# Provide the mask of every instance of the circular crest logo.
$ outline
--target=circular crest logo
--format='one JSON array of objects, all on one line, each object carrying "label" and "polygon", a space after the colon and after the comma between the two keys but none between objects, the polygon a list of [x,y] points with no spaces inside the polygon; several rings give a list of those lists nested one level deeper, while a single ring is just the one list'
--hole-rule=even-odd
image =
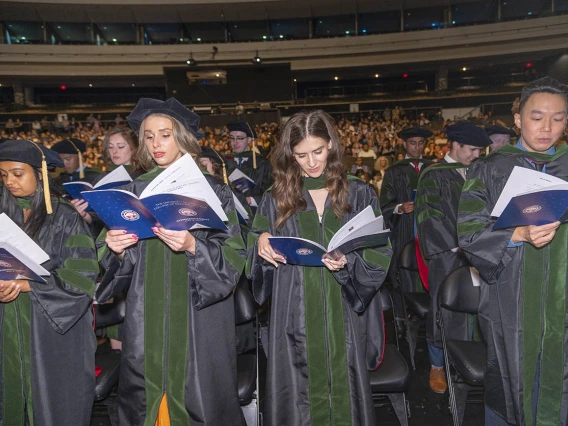
[{"label": "circular crest logo", "polygon": [[133,221],[138,220],[140,216],[139,215],[136,211],[130,210],[123,210],[121,213],[122,218],[129,221]]},{"label": "circular crest logo", "polygon": [[299,248],[301,249],[297,249],[296,252],[299,255],[309,255],[313,253],[313,251],[309,249],[305,248]]},{"label": "circular crest logo", "polygon": [[182,208],[178,210],[178,213],[184,216],[196,216],[197,214],[194,210],[187,208]]},{"label": "circular crest logo", "polygon": [[10,267],[13,266],[9,263],[4,261],[0,261],[0,267]]},{"label": "circular crest logo", "polygon": [[524,213],[528,214],[535,213],[541,210],[542,207],[539,205],[532,205],[534,206],[530,206],[524,209],[523,212]]}]

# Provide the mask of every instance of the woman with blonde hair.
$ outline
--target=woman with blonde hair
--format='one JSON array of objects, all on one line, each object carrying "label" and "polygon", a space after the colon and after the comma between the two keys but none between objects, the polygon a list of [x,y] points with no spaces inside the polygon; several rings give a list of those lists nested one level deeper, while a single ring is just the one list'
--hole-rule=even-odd
[{"label": "woman with blonde hair", "polygon": [[[99,257],[106,272],[96,294],[100,303],[127,289],[126,316],[124,320],[122,357],[118,395],[119,423],[132,426],[151,425],[163,426],[197,424],[204,426],[243,426],[244,422],[238,399],[233,291],[244,266],[244,246],[230,188],[207,174],[206,179],[220,200],[228,218],[228,230],[201,229],[189,231],[172,231],[159,226],[153,228],[156,238],[139,240],[138,236],[119,230],[110,230],[98,237]],[[195,159],[202,153],[198,141],[203,135],[198,129],[199,117],[171,97],[168,101],[142,98],[127,119],[132,128],[139,133],[138,158],[143,168],[150,171],[123,188],[138,195],[157,177],[187,152]]]},{"label": "woman with blonde hair", "polygon": [[343,150],[333,126],[333,119],[322,110],[296,113],[286,124],[273,157],[274,186],[264,196],[258,208],[249,237],[249,271],[255,296],[260,305],[270,296],[272,301],[270,317],[264,422],[266,426],[329,425],[376,425],[375,415],[367,369],[376,369],[382,360],[383,329],[380,297],[374,297],[386,277],[391,255],[390,246],[357,250],[335,260],[328,258],[322,259],[321,267],[304,267],[286,263],[285,257],[273,250],[269,238],[273,236],[301,237],[326,245],[340,227],[368,206],[372,206],[376,214],[380,215],[379,202],[373,189],[358,179],[347,175],[342,161]]}]

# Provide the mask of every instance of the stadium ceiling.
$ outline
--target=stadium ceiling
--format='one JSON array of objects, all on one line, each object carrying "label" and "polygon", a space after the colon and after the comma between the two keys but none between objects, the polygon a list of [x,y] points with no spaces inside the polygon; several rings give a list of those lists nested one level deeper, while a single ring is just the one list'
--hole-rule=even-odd
[{"label": "stadium ceiling", "polygon": [[452,4],[483,2],[483,0],[431,0],[427,2],[420,0],[282,0],[171,0],[157,2],[153,0],[121,0],[118,5],[116,0],[74,0],[71,4],[70,0],[56,0],[48,3],[34,0],[19,0],[18,2],[8,1],[0,1],[0,21],[88,22],[103,23],[158,23],[248,21],[268,19],[284,19],[318,17],[396,10],[418,8],[441,6]]}]

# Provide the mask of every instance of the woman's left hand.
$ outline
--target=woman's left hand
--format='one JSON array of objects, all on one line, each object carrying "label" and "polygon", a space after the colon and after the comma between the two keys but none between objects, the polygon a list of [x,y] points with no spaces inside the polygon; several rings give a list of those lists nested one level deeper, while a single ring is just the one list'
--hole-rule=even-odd
[{"label": "woman's left hand", "polygon": [[160,227],[154,227],[152,229],[157,237],[163,241],[171,250],[179,252],[183,251],[187,251],[191,253],[191,254],[195,254],[195,239],[193,235],[188,231],[180,231],[168,230],[164,228]]},{"label": "woman's left hand", "polygon": [[17,298],[21,292],[30,292],[31,290],[28,280],[10,280],[8,281],[0,280],[0,303],[7,303],[11,302]]},{"label": "woman's left hand", "polygon": [[340,258],[341,259],[335,260],[334,260],[330,258],[323,258],[324,265],[331,271],[333,272],[338,271],[344,268],[347,264],[347,259],[345,255]]},{"label": "woman's left hand", "polygon": [[88,202],[85,200],[72,199],[70,202],[81,216],[88,224],[92,224],[92,217],[86,210],[89,206]]}]

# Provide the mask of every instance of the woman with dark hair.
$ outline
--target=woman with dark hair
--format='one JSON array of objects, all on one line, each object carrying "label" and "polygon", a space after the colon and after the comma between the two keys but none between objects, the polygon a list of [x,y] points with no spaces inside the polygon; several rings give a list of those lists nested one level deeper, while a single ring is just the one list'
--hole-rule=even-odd
[{"label": "woman with dark hair", "polygon": [[14,140],[0,144],[0,172],[3,183],[0,187],[0,211],[9,217],[49,255],[49,260],[42,265],[50,274],[45,283],[24,279],[0,282],[0,385],[0,425],[84,426],[89,424],[95,389],[95,358],[96,342],[92,327],[91,300],[99,270],[94,243],[84,222],[74,208],[60,198],[51,196],[53,188],[47,174],[47,167],[59,167],[63,165],[57,153],[26,140]]},{"label": "woman with dark hair", "polygon": [[379,202],[373,189],[358,179],[346,175],[342,161],[343,151],[333,127],[333,119],[322,110],[295,114],[286,124],[273,157],[274,185],[265,195],[256,213],[249,239],[249,272],[253,282],[254,295],[261,305],[270,296],[272,301],[269,336],[265,412],[265,424],[270,426],[327,425],[376,425],[373,403],[367,370],[376,369],[382,360],[383,330],[380,297],[374,297],[386,277],[391,255],[390,246],[373,249],[362,249],[349,253],[338,260],[324,259],[321,267],[304,267],[287,264],[285,258],[273,250],[269,241],[270,236],[302,237],[326,245],[339,228],[368,206],[373,206],[376,215],[380,215]]},{"label": "woman with dark hair", "polygon": [[[106,272],[95,296],[101,304],[122,291],[127,291],[126,308],[122,337],[123,345],[118,396],[118,411],[120,423],[128,426],[155,425],[163,426],[197,424],[204,426],[240,426],[244,424],[238,399],[236,367],[235,326],[233,291],[244,266],[244,246],[230,188],[207,174],[206,179],[220,200],[228,218],[228,230],[200,229],[189,231],[176,231],[154,227],[155,238],[139,240],[137,236],[120,230],[111,230],[98,237],[100,261]],[[143,168],[150,171],[123,188],[138,195],[157,177],[186,153],[197,159],[201,152],[198,141],[203,135],[198,129],[199,117],[171,97],[168,101],[141,99],[127,119],[132,128],[140,134],[138,156]]]}]

